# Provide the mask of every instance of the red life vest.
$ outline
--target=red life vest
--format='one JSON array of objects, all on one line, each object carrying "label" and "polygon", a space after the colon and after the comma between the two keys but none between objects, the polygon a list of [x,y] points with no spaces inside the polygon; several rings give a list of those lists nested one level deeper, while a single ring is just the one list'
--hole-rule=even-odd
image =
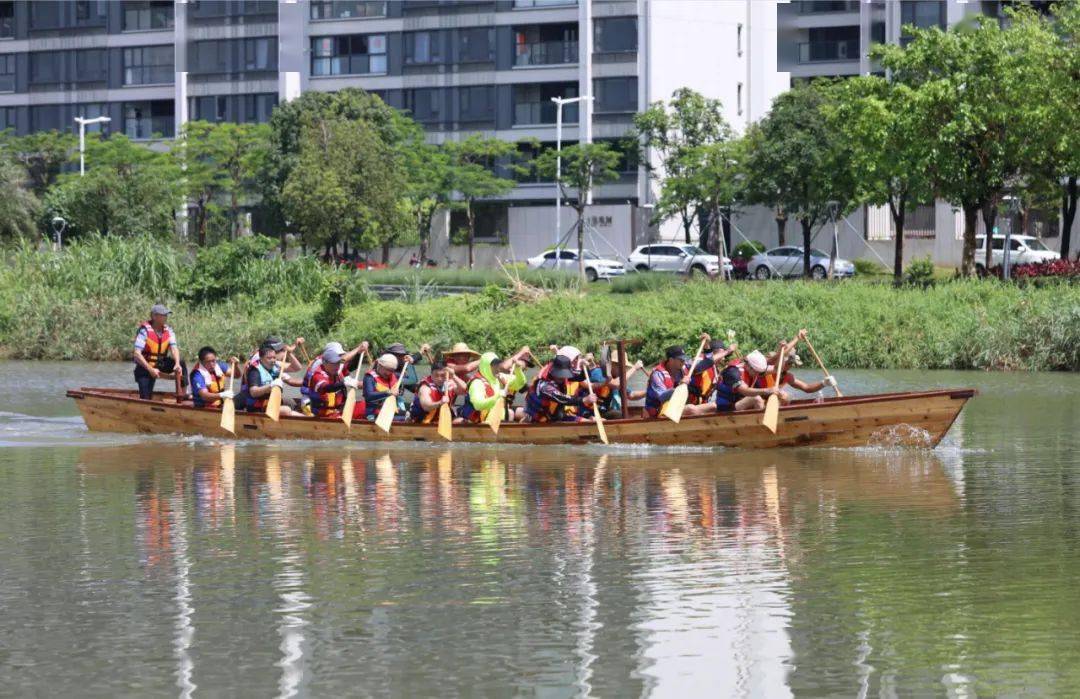
[{"label": "red life vest", "polygon": [[702,371],[696,373],[691,377],[689,398],[688,402],[692,404],[704,404],[708,402],[716,388],[719,377],[719,373],[715,366],[713,365]]},{"label": "red life vest", "polygon": [[170,347],[173,343],[173,335],[169,326],[165,326],[162,332],[158,333],[149,321],[145,321],[140,324],[140,331],[145,330],[146,341],[141,353],[151,367],[156,367],[158,360],[166,355]]},{"label": "red life vest", "polygon": [[443,392],[444,385],[438,383],[429,375],[419,382],[409,413],[414,421],[427,424],[432,422],[439,412],[439,406],[425,412],[420,402],[420,392],[426,385],[430,389],[431,400],[437,403],[447,396],[451,405],[455,402],[457,393],[453,381],[447,382],[447,392]]},{"label": "red life vest", "polygon": [[320,384],[330,384],[339,382],[348,376],[348,371],[342,367],[336,377],[331,377],[320,361],[318,366],[311,372],[305,383],[307,394],[311,401],[313,414],[319,417],[335,417],[339,415],[340,409],[345,400],[345,388],[332,391],[319,390]]}]

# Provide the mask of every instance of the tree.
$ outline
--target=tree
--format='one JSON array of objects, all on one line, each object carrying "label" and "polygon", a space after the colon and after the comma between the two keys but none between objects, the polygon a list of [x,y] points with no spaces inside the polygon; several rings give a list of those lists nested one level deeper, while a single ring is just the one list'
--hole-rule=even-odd
[{"label": "tree", "polygon": [[105,235],[151,235],[165,238],[174,232],[175,210],[183,203],[179,169],[170,155],[132,142],[123,134],[114,134],[109,138],[88,140],[86,157],[87,167],[85,177],[76,172],[63,174],[45,196],[45,209],[49,217],[60,215],[68,221],[67,235],[98,233]]},{"label": "tree", "polygon": [[76,156],[77,141],[71,133],[52,131],[42,131],[18,137],[10,130],[0,131],[0,151],[23,166],[27,174],[29,189],[40,198],[55,183],[61,172],[63,165],[72,161]]},{"label": "tree", "polygon": [[[561,152],[561,172],[560,185],[564,197],[569,198],[577,216],[576,224],[578,261],[580,278],[585,281],[584,252],[584,215],[592,191],[598,185],[613,181],[618,177],[617,167],[621,155],[607,143],[587,143],[570,146],[559,151],[549,150],[540,154],[537,164],[537,170],[542,174],[554,179],[557,166],[556,159]],[[571,199],[567,194],[568,188],[576,191]]]},{"label": "tree", "polygon": [[730,256],[732,250],[731,223],[736,207],[746,200],[746,163],[748,142],[744,139],[736,139],[728,141],[714,143],[703,147],[703,152],[700,159],[703,164],[697,178],[701,191],[699,198],[702,203],[711,214],[710,218],[719,225],[723,238],[723,246],[717,245],[717,255],[723,250]]},{"label": "tree", "polygon": [[[1080,2],[1061,2],[1054,7],[1054,19],[1049,29],[1057,35],[1050,89],[1053,97],[1051,102],[1041,106],[1049,107],[1053,114],[1050,134],[1056,139],[1050,153],[1049,178],[1060,188],[1061,232],[1060,251],[1063,259],[1067,259],[1071,250],[1071,235],[1078,208],[1080,165],[1080,109],[1076,109],[1080,101]],[[1022,22],[1040,21],[1028,15],[1022,17]],[[1041,105],[1027,105],[1038,110]]]},{"label": "tree", "polygon": [[748,198],[755,203],[766,205],[794,216],[801,224],[804,256],[804,276],[811,277],[810,254],[813,227],[827,216],[830,202],[839,202],[842,214],[853,202],[854,188],[847,160],[849,155],[840,135],[829,126],[824,108],[834,87],[831,83],[816,81],[808,85],[799,85],[776,98],[770,111],[757,127],[750,130],[747,145]]},{"label": "tree", "polygon": [[888,207],[895,228],[894,253],[894,280],[898,284],[903,280],[903,252],[905,221],[908,207],[934,199],[930,172],[930,151],[925,144],[927,110],[922,95],[917,88],[875,76],[853,78],[838,86],[834,93],[837,98],[826,106],[826,113],[832,128],[843,135],[843,141],[848,145],[856,200],[861,203]]},{"label": "tree", "polygon": [[36,231],[35,221],[40,207],[40,202],[30,187],[29,177],[24,167],[18,162],[11,159],[4,154],[0,159],[0,238],[19,237],[32,237]]},{"label": "tree", "polygon": [[475,220],[475,205],[478,200],[504,195],[516,186],[515,180],[499,176],[494,169],[498,161],[507,158],[516,153],[515,144],[497,139],[472,135],[461,141],[447,141],[443,145],[449,164],[451,181],[466,214],[467,226],[468,268],[472,269],[474,262]]},{"label": "tree", "polygon": [[1012,47],[995,19],[981,18],[974,28],[963,26],[948,30],[907,28],[913,39],[907,46],[883,46],[878,49],[882,65],[891,71],[893,81],[918,91],[921,96],[930,175],[939,196],[961,205],[964,215],[964,236],[961,271],[968,276],[975,274],[976,223],[981,210],[996,207],[1008,185],[1016,182],[1019,172],[1019,130],[1013,122],[1017,112],[1014,100],[1021,93],[1011,82],[1019,76],[1008,55]]},{"label": "tree", "polygon": [[186,194],[194,205],[194,218],[198,245],[205,246],[207,221],[211,211],[218,206],[216,199],[228,195],[230,204],[230,239],[235,239],[239,226],[239,202],[256,192],[255,177],[268,146],[269,128],[265,125],[224,123],[216,124],[195,120],[184,125],[179,146],[173,152],[183,169]]},{"label": "tree", "polygon": [[422,128],[412,120],[404,127],[412,131],[401,138],[398,149],[404,171],[407,177],[406,202],[410,217],[415,223],[419,246],[419,256],[423,264],[428,258],[431,227],[434,215],[440,209],[450,205],[454,187],[453,176],[449,155],[445,149],[426,142]]},{"label": "tree", "polygon": [[[642,147],[641,160],[650,170],[662,170],[664,184],[657,211],[664,218],[678,216],[684,231],[685,243],[691,243],[691,231],[695,222],[704,230],[707,226],[701,215],[708,216],[708,208],[695,196],[701,190],[692,183],[703,164],[700,158],[704,146],[729,140],[732,134],[730,126],[723,117],[722,104],[719,100],[708,98],[688,88],[682,88],[674,92],[669,103],[657,102],[634,117],[634,125]],[[655,151],[659,158],[659,167],[653,166],[648,151]]]}]

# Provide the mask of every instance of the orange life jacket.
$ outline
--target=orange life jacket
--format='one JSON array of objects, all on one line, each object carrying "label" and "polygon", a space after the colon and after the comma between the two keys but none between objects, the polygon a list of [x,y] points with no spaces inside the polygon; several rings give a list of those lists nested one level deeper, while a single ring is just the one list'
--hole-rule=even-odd
[{"label": "orange life jacket", "polygon": [[165,326],[162,332],[158,333],[149,321],[145,321],[140,324],[140,330],[145,330],[146,340],[141,353],[151,367],[156,367],[159,359],[167,355],[169,349],[173,343],[173,336],[170,326]]}]

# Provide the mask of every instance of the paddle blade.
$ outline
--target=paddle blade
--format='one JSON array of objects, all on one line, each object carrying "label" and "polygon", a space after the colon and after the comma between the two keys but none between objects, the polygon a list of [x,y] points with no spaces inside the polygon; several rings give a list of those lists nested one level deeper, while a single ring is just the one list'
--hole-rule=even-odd
[{"label": "paddle blade", "polygon": [[770,395],[767,402],[762,422],[762,424],[774,434],[777,432],[778,420],[778,415],[780,404],[779,398],[775,395]]},{"label": "paddle blade", "polygon": [[351,429],[351,424],[356,403],[356,388],[348,388],[346,398],[343,408],[341,418],[345,425]]},{"label": "paddle blade", "polygon": [[230,398],[225,398],[223,404],[220,425],[222,429],[235,435],[235,406],[234,399]]},{"label": "paddle blade", "polygon": [[266,415],[275,422],[279,420],[281,404],[282,402],[282,389],[276,386],[274,386],[271,390],[266,409]]},{"label": "paddle blade", "polygon": [[396,412],[397,404],[396,396],[390,395],[384,400],[376,419],[376,425],[385,432],[389,432]]},{"label": "paddle blade", "polygon": [[603,420],[599,412],[595,412],[594,417],[598,433],[601,440],[604,444],[609,444],[609,442]]},{"label": "paddle blade", "polygon": [[496,401],[495,406],[489,411],[486,422],[497,436],[505,411],[505,400],[501,395]]},{"label": "paddle blade", "polygon": [[507,390],[514,392],[519,391],[527,385],[527,378],[520,366],[515,365],[514,367],[512,379],[507,386]]},{"label": "paddle blade", "polygon": [[688,398],[688,388],[685,384],[681,384],[675,388],[671,397],[664,407],[663,414],[675,423],[679,423],[685,408]]},{"label": "paddle blade", "polygon": [[438,420],[438,434],[448,441],[452,441],[452,424],[453,420],[451,411],[449,405],[444,403],[440,406]]}]

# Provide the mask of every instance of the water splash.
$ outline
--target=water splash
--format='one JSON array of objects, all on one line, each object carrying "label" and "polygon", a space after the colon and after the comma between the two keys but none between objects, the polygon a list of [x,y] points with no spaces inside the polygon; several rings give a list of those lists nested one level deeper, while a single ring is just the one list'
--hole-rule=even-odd
[{"label": "water splash", "polygon": [[933,439],[930,433],[924,429],[905,424],[898,424],[884,427],[874,432],[870,437],[868,444],[873,447],[884,448],[894,448],[898,447],[928,449],[933,448]]}]

